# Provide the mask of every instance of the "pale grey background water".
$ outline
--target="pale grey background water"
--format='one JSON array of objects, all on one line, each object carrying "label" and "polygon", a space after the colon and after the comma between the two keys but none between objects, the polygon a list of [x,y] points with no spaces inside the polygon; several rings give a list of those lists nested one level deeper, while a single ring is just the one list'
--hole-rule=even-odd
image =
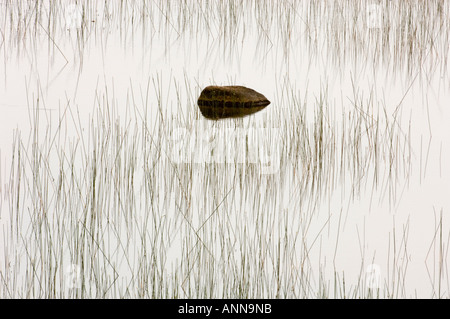
[{"label": "pale grey background water", "polygon": [[[288,92],[293,92],[310,106],[326,88],[327,103],[334,106],[337,122],[344,109],[353,107],[354,87],[366,102],[369,96],[391,116],[398,107],[401,113],[401,130],[410,136],[411,158],[399,151],[398,158],[408,157],[407,165],[399,164],[401,175],[393,184],[395,191],[391,192],[388,180],[384,179],[375,191],[368,182],[364,190],[354,198],[350,195],[351,183],[343,183],[321,203],[308,227],[309,258],[312,268],[324,267],[326,281],[332,282],[335,272],[344,277],[346,284],[356,285],[358,278],[366,279],[366,272],[372,263],[379,267],[379,286],[392,285],[402,282],[398,296],[437,297],[437,282],[442,281],[441,296],[448,297],[449,281],[447,269],[449,234],[450,147],[449,134],[450,77],[448,25],[427,30],[435,40],[435,45],[430,48],[428,39],[416,45],[425,47],[418,67],[415,53],[408,62],[408,54],[399,54],[403,64],[391,57],[384,63],[374,64],[369,52],[374,49],[368,44],[355,49],[358,43],[334,41],[333,30],[338,33],[346,28],[337,21],[334,29],[324,30],[336,10],[330,9],[316,21],[305,22],[309,2],[299,5],[287,0],[280,8],[291,13],[292,26],[284,32],[280,26],[287,25],[274,13],[272,22],[259,18],[255,3],[249,4],[236,21],[223,22],[217,13],[210,16],[196,12],[183,28],[176,0],[172,2],[171,16],[164,15],[167,9],[164,3],[148,2],[148,16],[131,24],[129,16],[139,17],[140,4],[129,5],[128,12],[118,17],[117,3],[111,4],[107,15],[101,1],[81,1],[88,8],[90,14],[83,48],[77,38],[80,27],[75,2],[67,0],[67,5],[61,5],[55,32],[50,39],[44,31],[47,26],[36,27],[37,34],[14,32],[5,15],[7,2],[2,1],[0,53],[0,127],[1,209],[0,270],[7,271],[4,257],[9,253],[5,240],[9,225],[7,200],[13,136],[16,129],[27,137],[30,124],[29,109],[39,94],[42,119],[56,127],[61,113],[69,102],[72,110],[80,114],[80,122],[88,128],[94,109],[96,94],[101,97],[105,92],[114,97],[118,111],[129,101],[133,90],[138,98],[149,88],[148,106],[158,105],[155,87],[161,88],[164,111],[176,118],[181,110],[186,118],[194,117],[210,128],[212,124],[197,114],[195,102],[202,88],[213,83],[220,85],[236,84],[250,87],[264,94],[272,103],[263,111],[243,120],[244,126],[253,123],[261,123],[270,128],[280,128],[279,116],[289,119],[291,111]],[[298,216],[303,208],[290,199],[299,195],[292,169],[284,167],[287,176],[277,176],[284,181],[278,208],[266,208],[279,218],[292,219],[292,224],[301,227],[302,221]],[[362,17],[355,29],[362,34],[387,32],[385,26],[367,25]],[[442,215],[442,257],[435,246],[437,225]],[[168,253],[177,261],[180,244],[175,240]],[[346,52],[345,60],[333,61],[339,54],[332,50],[336,47]],[[15,9],[7,12],[29,12],[25,1]],[[449,3],[443,2],[444,14],[448,19]],[[246,206],[245,211],[259,210],[260,205]],[[169,215],[177,213],[175,208],[164,207]],[[149,114],[158,114],[158,107],[148,109]],[[394,14],[382,6],[382,14]],[[42,12],[47,12],[48,3],[44,1]],[[308,118],[310,124],[314,121],[313,110]],[[186,7],[193,8],[198,4],[189,2]],[[408,65],[414,66],[409,75],[406,69]],[[312,281],[318,281],[320,274],[316,273]],[[361,15],[368,15],[362,4]],[[123,120],[127,114],[116,114]],[[260,185],[260,192],[264,194],[264,185]],[[181,125],[172,123],[174,130]],[[439,262],[443,271],[438,273]]]}]

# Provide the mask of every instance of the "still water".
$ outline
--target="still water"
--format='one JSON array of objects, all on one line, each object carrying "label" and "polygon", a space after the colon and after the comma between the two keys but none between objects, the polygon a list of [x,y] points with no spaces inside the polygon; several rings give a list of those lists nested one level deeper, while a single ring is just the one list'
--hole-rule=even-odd
[{"label": "still water", "polygon": [[[437,1],[388,2],[346,1],[199,1],[84,1],[63,2],[1,1],[0,80],[0,178],[1,184],[0,289],[2,297],[249,297],[367,298],[449,297],[448,263],[450,191],[449,155],[450,99],[450,3]],[[242,119],[210,120],[203,118],[196,103],[201,90],[209,85],[243,85],[262,93],[272,103],[262,111]]]}]

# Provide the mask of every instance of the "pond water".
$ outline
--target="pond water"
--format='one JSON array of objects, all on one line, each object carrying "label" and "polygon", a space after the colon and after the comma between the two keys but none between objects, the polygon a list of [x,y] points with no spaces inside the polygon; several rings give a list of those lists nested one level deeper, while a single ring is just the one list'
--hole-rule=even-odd
[{"label": "pond water", "polygon": [[[450,3],[439,1],[382,2],[353,1],[93,1],[22,1],[0,1],[0,107],[2,111],[0,145],[0,249],[0,297],[100,297],[331,298],[362,298],[449,297],[448,252],[450,241],[449,208],[450,106]],[[241,119],[211,120],[202,117],[196,102],[201,90],[209,85],[243,85],[262,93],[272,103],[260,112]]]}]

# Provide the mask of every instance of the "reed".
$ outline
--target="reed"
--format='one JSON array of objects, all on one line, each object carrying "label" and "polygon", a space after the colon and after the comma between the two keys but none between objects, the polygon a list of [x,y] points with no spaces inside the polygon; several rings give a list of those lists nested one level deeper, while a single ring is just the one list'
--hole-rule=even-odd
[{"label": "reed", "polygon": [[[161,46],[165,56],[182,47],[198,50],[206,65],[223,61],[232,64],[244,56],[242,47],[249,36],[258,39],[253,57],[263,69],[268,68],[274,55],[282,56],[271,98],[272,106],[244,120],[228,119],[218,122],[203,120],[196,104],[202,85],[199,76],[185,73],[183,77],[159,70],[142,81],[132,80],[118,94],[112,78],[92,89],[92,109],[77,105],[75,98],[66,96],[58,105],[47,105],[43,83],[27,86],[29,130],[15,130],[7,175],[1,175],[2,234],[0,295],[4,298],[411,298],[408,278],[410,242],[409,220],[390,229],[386,251],[371,252],[366,242],[366,229],[356,229],[360,260],[351,273],[341,271],[339,255],[346,248],[342,237],[350,206],[363,202],[369,210],[387,203],[387,210],[394,210],[413,175],[417,154],[413,146],[414,126],[401,101],[396,106],[373,86],[360,90],[358,75],[351,74],[352,93],[341,92],[341,99],[336,99],[328,80],[314,90],[306,84],[299,89],[293,75],[279,76],[298,63],[298,46],[303,44],[311,62],[323,57],[341,76],[349,62],[370,61],[371,72],[388,77],[400,73],[408,87],[439,69],[444,73],[448,53],[449,7],[438,0],[393,6],[391,1],[380,2],[383,14],[380,28],[367,29],[366,1],[277,1],[205,1],[101,2],[85,0],[76,3],[81,7],[80,25],[68,31],[64,19],[67,7],[56,1],[3,1],[0,22],[3,37],[0,44],[6,64],[14,56],[29,53],[32,61],[37,47],[44,43],[51,58],[82,69],[84,60],[97,44],[104,49],[117,33],[124,48]],[[427,257],[432,297],[448,297],[447,250],[449,240],[443,212],[435,213],[435,229]],[[366,264],[375,264],[376,257],[387,259],[383,276],[376,287],[370,285]]]}]

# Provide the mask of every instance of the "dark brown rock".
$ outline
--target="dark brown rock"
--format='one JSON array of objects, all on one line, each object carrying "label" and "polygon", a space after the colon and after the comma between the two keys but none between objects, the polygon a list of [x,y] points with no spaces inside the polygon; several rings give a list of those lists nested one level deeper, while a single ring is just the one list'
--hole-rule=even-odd
[{"label": "dark brown rock", "polygon": [[233,117],[243,117],[257,112],[265,108],[270,102],[265,96],[252,89],[241,86],[208,86],[202,91],[198,101],[198,105],[203,116],[209,119],[214,119],[214,120]]}]

